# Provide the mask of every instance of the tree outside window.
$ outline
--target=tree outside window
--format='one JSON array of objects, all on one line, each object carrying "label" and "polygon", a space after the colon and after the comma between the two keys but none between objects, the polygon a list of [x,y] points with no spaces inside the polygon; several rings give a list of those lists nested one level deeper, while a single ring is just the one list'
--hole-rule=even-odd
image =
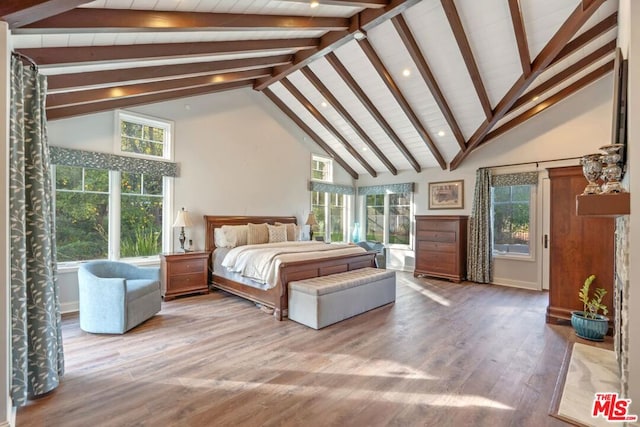
[{"label": "tree outside window", "polygon": [[389,194],[389,222],[388,226],[389,240],[389,244],[399,244],[410,245],[410,240],[411,206],[410,201],[410,195],[406,193],[398,193],[396,194]]},{"label": "tree outside window", "polygon": [[161,252],[162,246],[163,177],[123,172],[121,176],[121,222],[120,253],[121,257],[131,257],[155,255]]},{"label": "tree outside window", "polygon": [[77,261],[108,258],[109,199],[110,195],[109,180],[109,171],[71,166],[55,166],[55,175],[56,190],[55,197],[57,260],[61,262]]}]

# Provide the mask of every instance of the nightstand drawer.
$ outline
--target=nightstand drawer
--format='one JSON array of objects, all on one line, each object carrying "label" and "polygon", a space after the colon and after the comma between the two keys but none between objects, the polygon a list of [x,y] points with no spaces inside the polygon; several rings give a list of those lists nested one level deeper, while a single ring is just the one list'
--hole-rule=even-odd
[{"label": "nightstand drawer", "polygon": [[171,276],[169,279],[170,285],[172,292],[178,292],[193,289],[201,288],[206,281],[206,277],[201,273],[192,273],[188,274],[184,274]]},{"label": "nightstand drawer", "polygon": [[206,259],[187,259],[183,260],[176,260],[171,263],[171,275],[189,273],[202,272],[206,270]]}]

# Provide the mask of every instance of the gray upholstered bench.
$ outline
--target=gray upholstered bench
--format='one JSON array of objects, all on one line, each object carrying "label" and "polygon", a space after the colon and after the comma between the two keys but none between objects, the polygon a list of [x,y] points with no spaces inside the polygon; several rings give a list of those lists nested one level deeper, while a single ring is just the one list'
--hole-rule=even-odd
[{"label": "gray upholstered bench", "polygon": [[315,329],[319,329],[332,324],[375,308],[395,301],[396,289],[396,280],[394,271],[369,267],[310,279],[289,282],[289,291],[288,318]]}]

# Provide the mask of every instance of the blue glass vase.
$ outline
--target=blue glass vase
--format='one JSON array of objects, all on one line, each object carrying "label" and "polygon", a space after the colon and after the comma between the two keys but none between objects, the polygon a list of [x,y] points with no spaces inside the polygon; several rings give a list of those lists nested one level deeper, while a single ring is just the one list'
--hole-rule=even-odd
[{"label": "blue glass vase", "polygon": [[355,222],[353,227],[352,234],[352,242],[356,242],[360,241],[359,233],[360,231],[359,227],[359,223]]}]

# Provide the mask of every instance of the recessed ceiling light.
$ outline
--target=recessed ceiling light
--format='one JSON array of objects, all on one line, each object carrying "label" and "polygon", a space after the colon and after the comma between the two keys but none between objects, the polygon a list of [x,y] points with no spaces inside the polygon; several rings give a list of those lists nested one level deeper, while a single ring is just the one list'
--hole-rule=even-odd
[{"label": "recessed ceiling light", "polygon": [[324,109],[325,108],[328,106],[327,102],[323,101],[322,103],[321,101],[321,105]]},{"label": "recessed ceiling light", "polygon": [[315,8],[319,6],[319,4],[320,4],[318,0],[311,0],[310,5],[311,8]]},{"label": "recessed ceiling light", "polygon": [[444,137],[446,135],[445,131],[442,130],[438,132],[438,136],[440,137]]},{"label": "recessed ceiling light", "polygon": [[405,68],[402,72],[402,75],[406,77],[410,76],[411,74],[411,70],[409,68]]},{"label": "recessed ceiling light", "polygon": [[366,36],[366,35],[363,31],[359,30],[358,30],[353,33],[353,37],[357,40],[363,40]]},{"label": "recessed ceiling light", "polygon": [[364,146],[362,147],[362,151],[368,151],[368,147]]},{"label": "recessed ceiling light", "polygon": [[531,99],[534,101],[537,101],[539,98],[539,96],[535,96]]}]

